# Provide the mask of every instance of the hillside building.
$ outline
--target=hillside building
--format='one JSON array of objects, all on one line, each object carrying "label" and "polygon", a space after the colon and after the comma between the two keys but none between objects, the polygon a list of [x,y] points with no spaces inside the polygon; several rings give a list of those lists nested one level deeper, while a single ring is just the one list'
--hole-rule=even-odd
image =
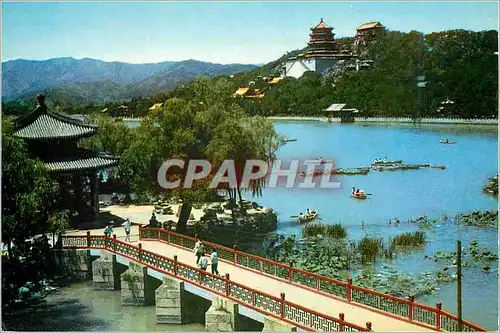
[{"label": "hillside building", "polygon": [[264,96],[264,92],[259,89],[255,89],[249,86],[243,86],[239,88],[238,88],[234,95],[234,97],[254,98],[259,99],[263,98]]},{"label": "hillside building", "polygon": [[353,49],[357,49],[360,45],[364,45],[368,42],[371,41],[380,36],[384,34],[385,28],[380,22],[376,21],[377,22],[369,22],[362,25],[355,30],[357,30],[353,44]]},{"label": "hillside building", "polygon": [[353,55],[345,51],[339,51],[334,39],[333,28],[327,25],[321,17],[320,22],[315,26],[311,28],[310,38],[306,52],[298,55],[299,56],[288,58],[283,68],[284,76],[299,78],[307,71],[312,71],[319,74],[323,73],[327,69],[335,65],[341,60],[348,60],[354,57]]}]

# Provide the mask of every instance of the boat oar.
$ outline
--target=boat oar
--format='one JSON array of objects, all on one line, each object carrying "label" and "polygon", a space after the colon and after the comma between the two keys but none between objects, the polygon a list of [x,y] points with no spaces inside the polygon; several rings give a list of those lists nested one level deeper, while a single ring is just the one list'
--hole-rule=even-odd
[{"label": "boat oar", "polygon": [[371,193],[365,193],[365,195],[374,195]]},{"label": "boat oar", "polygon": [[290,218],[298,218],[300,216],[290,216]]}]

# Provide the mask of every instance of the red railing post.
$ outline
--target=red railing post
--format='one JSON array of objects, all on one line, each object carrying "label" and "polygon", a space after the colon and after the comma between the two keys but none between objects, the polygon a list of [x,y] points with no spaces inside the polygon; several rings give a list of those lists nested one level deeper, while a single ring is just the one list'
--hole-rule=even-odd
[{"label": "red railing post", "polygon": [[142,261],[142,245],[140,242],[138,245],[138,257],[139,261]]},{"label": "red railing post", "polygon": [[347,282],[347,301],[350,302],[352,301],[352,279],[349,275]]},{"label": "red railing post", "polygon": [[237,245],[233,245],[233,262],[236,266],[237,262]]},{"label": "red railing post", "polygon": [[441,302],[437,302],[436,305],[437,310],[436,315],[436,328],[439,329],[441,328],[441,316],[442,304]]},{"label": "red railing post", "polygon": [[230,294],[230,274],[228,273],[226,273],[225,278],[225,290],[226,296],[229,296]]},{"label": "red railing post", "polygon": [[290,261],[289,266],[290,264],[288,278],[290,283],[292,283],[293,279],[293,261]]},{"label": "red railing post", "polygon": [[263,268],[263,264],[262,260],[259,260],[260,271],[262,274]]},{"label": "red railing post", "polygon": [[113,251],[116,252],[117,243],[116,239],[117,241],[117,237],[116,234],[113,234]]},{"label": "red railing post", "polygon": [[372,331],[372,323],[371,322],[367,322],[366,325],[366,327],[368,331]]},{"label": "red railing post", "polygon": [[139,240],[141,240],[142,239],[141,230],[143,227],[142,225],[139,225]]},{"label": "red railing post", "polygon": [[174,275],[178,275],[178,259],[177,255],[174,255]]},{"label": "red railing post", "polygon": [[409,321],[412,321],[413,319],[413,314],[414,300],[414,296],[409,296],[409,302],[410,300],[409,306],[409,310],[408,310],[409,312],[408,313]]},{"label": "red railing post", "polygon": [[167,230],[167,243],[170,244],[170,242],[171,230]]},{"label": "red railing post", "polygon": [[91,242],[90,231],[87,231],[87,235],[86,233],[87,239],[87,247],[90,248],[91,246]]},{"label": "red railing post", "polygon": [[281,313],[280,314],[281,318],[285,318],[285,293],[282,292],[280,295],[281,299],[280,310]]},{"label": "red railing post", "polygon": [[341,322],[339,326],[339,331],[342,332],[344,331],[344,321],[345,317],[344,313],[339,313],[339,318]]},{"label": "red railing post", "polygon": [[157,233],[157,239],[160,240],[161,239],[160,235],[161,231],[162,230],[158,228]]}]

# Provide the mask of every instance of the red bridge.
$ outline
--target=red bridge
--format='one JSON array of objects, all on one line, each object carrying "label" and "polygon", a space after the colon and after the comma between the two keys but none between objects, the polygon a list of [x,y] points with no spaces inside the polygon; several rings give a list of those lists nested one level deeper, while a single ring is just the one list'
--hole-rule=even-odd
[{"label": "red bridge", "polygon": [[[63,248],[103,249],[142,264],[156,271],[179,279],[217,295],[224,297],[265,315],[273,317],[308,331],[458,331],[459,323],[457,316],[442,310],[440,302],[434,307],[414,302],[413,298],[403,299],[354,285],[350,279],[346,282],[333,279],[293,267],[293,262],[288,265],[236,250],[236,246],[230,248],[203,241],[207,253],[216,248],[219,255],[219,270],[226,275],[222,277],[195,268],[195,257],[192,250],[197,239],[163,229],[156,229],[139,227],[139,242],[137,246],[117,239],[115,234],[112,238],[96,235],[63,236]],[[465,331],[487,331],[483,328],[464,320],[463,325]]]}]

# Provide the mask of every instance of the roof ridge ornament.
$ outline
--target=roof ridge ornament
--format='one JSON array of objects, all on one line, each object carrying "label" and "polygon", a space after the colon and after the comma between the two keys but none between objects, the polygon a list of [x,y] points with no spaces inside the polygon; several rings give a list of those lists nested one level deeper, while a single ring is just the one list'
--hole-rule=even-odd
[{"label": "roof ridge ornament", "polygon": [[43,94],[41,93],[36,96],[36,97],[38,104],[36,108],[36,109],[40,110],[43,113],[47,113],[47,107],[45,103],[45,97],[47,97]]},{"label": "roof ridge ornament", "polygon": [[40,93],[36,96],[38,103],[39,106],[45,106],[45,95]]}]

